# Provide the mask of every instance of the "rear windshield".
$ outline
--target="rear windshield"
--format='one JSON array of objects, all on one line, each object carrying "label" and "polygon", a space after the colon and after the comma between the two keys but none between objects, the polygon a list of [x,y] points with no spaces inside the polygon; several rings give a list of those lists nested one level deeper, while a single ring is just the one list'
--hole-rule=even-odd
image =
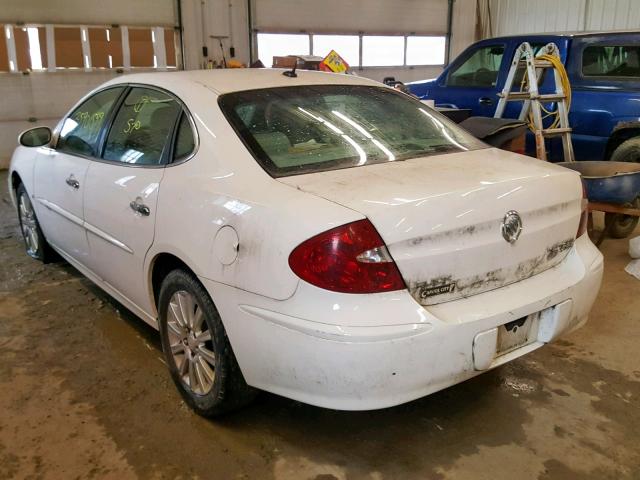
[{"label": "rear windshield", "polygon": [[220,97],[219,103],[225,115],[250,151],[263,168],[274,177],[353,167],[487,147],[441,115],[409,96],[384,87],[329,85],[283,87],[245,91],[226,94]]}]

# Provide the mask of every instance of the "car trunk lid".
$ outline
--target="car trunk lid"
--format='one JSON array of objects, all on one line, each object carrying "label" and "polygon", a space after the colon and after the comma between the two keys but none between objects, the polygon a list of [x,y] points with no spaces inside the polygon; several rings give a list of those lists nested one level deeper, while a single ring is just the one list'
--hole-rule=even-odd
[{"label": "car trunk lid", "polygon": [[[414,298],[423,305],[431,305],[480,293],[519,281],[551,268],[561,262],[573,245],[581,213],[581,186],[574,172],[544,162],[494,149],[482,150],[420,158],[397,162],[280,178],[281,182],[352,209],[366,216],[374,225],[384,240]],[[513,244],[503,238],[502,224],[508,212],[517,212],[522,222],[522,232]]]}]

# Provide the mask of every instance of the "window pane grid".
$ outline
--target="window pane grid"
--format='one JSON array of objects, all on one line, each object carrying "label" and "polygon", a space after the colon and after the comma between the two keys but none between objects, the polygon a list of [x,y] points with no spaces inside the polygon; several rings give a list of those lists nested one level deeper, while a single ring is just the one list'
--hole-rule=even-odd
[{"label": "window pane grid", "polygon": [[273,56],[304,55],[309,54],[309,44],[312,50],[311,54],[320,57],[325,57],[331,50],[335,50],[340,56],[344,58],[351,68],[445,65],[446,37],[430,35],[365,35],[343,34],[315,34],[307,33],[303,34],[281,33],[257,33],[258,58],[267,66],[272,65]]},{"label": "window pane grid", "polygon": [[[169,27],[129,27],[129,44],[125,53],[123,41],[123,31],[128,27],[98,26],[88,26],[56,24],[16,26],[8,24],[3,27],[3,34],[7,37],[7,41],[0,42],[0,72],[51,71],[58,69],[108,69],[136,67],[157,68],[165,67],[164,63],[159,65],[153,48],[160,42],[159,51],[166,53],[166,67],[170,69],[177,68],[177,52],[174,29]],[[133,60],[128,65],[123,61],[125,56]],[[158,31],[154,40],[154,30]]]}]

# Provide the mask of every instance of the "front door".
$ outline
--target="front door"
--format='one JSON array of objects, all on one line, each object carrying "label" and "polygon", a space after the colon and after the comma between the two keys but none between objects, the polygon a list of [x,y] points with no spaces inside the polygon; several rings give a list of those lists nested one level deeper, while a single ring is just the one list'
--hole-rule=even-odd
[{"label": "front door", "polygon": [[86,174],[96,152],[100,133],[111,109],[123,91],[121,87],[107,89],[95,94],[84,101],[64,120],[54,147],[39,149],[35,167],[35,186],[34,197],[39,220],[48,241],[73,259],[85,265],[89,251],[86,233],[83,225],[84,217],[83,195],[86,189]]},{"label": "front door", "polygon": [[38,214],[38,219],[48,242],[82,264],[88,253],[88,245],[83,223],[83,197],[84,183],[90,160],[84,158],[66,154],[49,148],[45,153],[39,153],[36,161],[34,174],[35,182],[35,201]]},{"label": "front door", "polygon": [[173,134],[181,108],[180,104],[172,97],[161,91],[149,88],[133,87],[128,93],[115,117],[105,142],[102,159],[92,163],[87,173],[84,212],[90,252],[90,268],[107,283],[143,312],[150,315],[153,310],[143,267],[146,254],[154,240],[156,210],[158,194],[170,153]]},{"label": "front door", "polygon": [[503,80],[504,75],[501,75],[501,67],[503,62],[506,44],[499,43],[495,44],[478,46],[475,50],[469,50],[449,69],[447,74],[441,78],[441,84],[437,91],[435,102],[437,106],[451,106],[457,108],[471,109],[471,116],[493,116],[498,102],[499,82]]}]

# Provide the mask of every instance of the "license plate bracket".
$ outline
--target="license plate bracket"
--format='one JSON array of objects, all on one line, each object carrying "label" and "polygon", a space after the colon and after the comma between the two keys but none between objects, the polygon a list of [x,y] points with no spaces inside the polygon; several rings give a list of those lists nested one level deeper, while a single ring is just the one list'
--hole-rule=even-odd
[{"label": "license plate bracket", "polygon": [[498,330],[497,355],[503,355],[517,349],[527,345],[535,341],[537,337],[540,315],[539,311],[535,313],[500,326]]}]

